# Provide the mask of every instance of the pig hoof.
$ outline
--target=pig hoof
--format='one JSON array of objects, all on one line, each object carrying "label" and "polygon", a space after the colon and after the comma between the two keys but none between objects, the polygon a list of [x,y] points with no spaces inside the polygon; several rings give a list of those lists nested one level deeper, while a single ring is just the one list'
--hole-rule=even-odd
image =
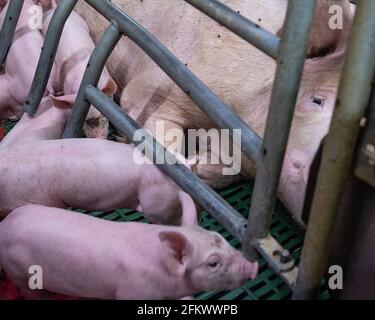
[{"label": "pig hoof", "polygon": [[120,143],[128,144],[131,142],[125,137],[117,135],[113,135],[116,141]]}]

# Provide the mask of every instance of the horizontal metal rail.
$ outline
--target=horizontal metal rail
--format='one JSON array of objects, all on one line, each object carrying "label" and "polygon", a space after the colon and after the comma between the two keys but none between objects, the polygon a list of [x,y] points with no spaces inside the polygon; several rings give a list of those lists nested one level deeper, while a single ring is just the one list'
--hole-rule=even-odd
[{"label": "horizontal metal rail", "polygon": [[[153,152],[146,152],[146,155],[152,154],[154,159],[164,158],[164,154],[166,160],[164,164],[155,163],[162,171],[173,179],[181,188],[192,196],[194,200],[207,210],[220,224],[243,244],[246,227],[246,219],[233,208],[205,183],[185,166],[181,163],[153,137],[145,130],[142,131],[145,139],[141,141],[133,141],[134,135],[137,130],[143,129],[115,103],[98,89],[89,85],[85,91],[85,98],[101,112],[115,127],[121,133],[136,144],[142,143],[142,145]],[[283,261],[282,257],[275,259],[276,253],[282,252],[282,248],[275,239],[270,236],[254,244],[265,259],[274,270],[278,274],[283,278],[286,283],[292,287],[295,282],[298,270],[293,260],[290,259]]]},{"label": "horizontal metal rail", "polygon": [[250,247],[253,238],[266,238],[272,219],[273,208],[277,197],[277,192],[284,158],[298,93],[303,71],[310,29],[315,15],[316,0],[305,1],[295,0],[289,0],[284,35],[280,47],[280,53],[277,59],[277,67],[263,142],[261,153],[258,157],[256,165],[256,177],[249,219],[246,245],[250,256],[257,254]]},{"label": "horizontal metal rail", "polygon": [[29,94],[24,107],[24,111],[32,115],[36,113],[44,95],[45,91],[50,75],[54,62],[59,43],[61,38],[63,29],[66,21],[73,10],[78,0],[65,0],[60,2],[55,11],[50,22],[48,30],[46,34],[43,47]]},{"label": "horizontal metal rail", "polygon": [[[229,107],[225,104],[200,80],[178,59],[149,32],[108,0],[84,0],[103,15],[109,21],[113,20],[117,21],[120,31],[132,40],[147,54],[156,62],[159,66],[208,116],[219,128],[230,129],[240,129],[242,136],[241,149],[251,159],[255,161],[260,149],[261,143],[260,137]],[[230,130],[231,135],[234,132]]]},{"label": "horizontal metal rail", "polygon": [[277,36],[261,28],[258,24],[254,23],[220,2],[216,0],[184,0],[224,26],[245,40],[271,57],[275,59],[277,58],[280,40]]},{"label": "horizontal metal rail", "polygon": [[121,39],[122,35],[118,29],[117,22],[111,20],[111,22],[101,39],[97,44],[90,58],[78,92],[77,97],[72,109],[72,114],[69,120],[63,135],[63,138],[69,138],[80,137],[82,129],[90,107],[90,105],[86,99],[84,92],[87,85],[97,86],[104,67],[106,62],[119,40]]},{"label": "horizontal metal rail", "polygon": [[24,0],[9,0],[10,2],[4,20],[2,27],[1,25],[0,36],[1,41],[0,44],[0,68],[4,64],[7,54],[11,45],[12,41],[21,12],[23,6]]},{"label": "horizontal metal rail", "polygon": [[300,269],[293,299],[315,299],[319,291],[321,279],[327,266],[331,239],[345,185],[351,169],[354,153],[360,131],[360,125],[361,119],[364,115],[370,97],[372,82],[374,78],[375,68],[375,1],[371,0],[358,1],[358,6],[350,37],[346,60],[340,85],[331,127],[323,151],[323,155],[308,226],[301,258]]}]

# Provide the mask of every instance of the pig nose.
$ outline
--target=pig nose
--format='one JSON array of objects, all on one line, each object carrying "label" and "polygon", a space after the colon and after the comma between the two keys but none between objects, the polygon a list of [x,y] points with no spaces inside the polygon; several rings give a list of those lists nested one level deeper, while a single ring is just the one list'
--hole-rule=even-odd
[{"label": "pig nose", "polygon": [[255,279],[258,273],[259,267],[258,262],[253,262],[247,261],[244,267],[245,267],[243,271],[245,272],[243,274],[246,280],[250,279],[253,280]]}]

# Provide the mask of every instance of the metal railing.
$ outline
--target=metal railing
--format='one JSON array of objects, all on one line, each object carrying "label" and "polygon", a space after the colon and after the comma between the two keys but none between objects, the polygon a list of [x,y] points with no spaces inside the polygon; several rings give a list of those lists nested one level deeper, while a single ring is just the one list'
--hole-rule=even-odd
[{"label": "metal railing", "polygon": [[[265,132],[263,140],[180,61],[150,33],[109,0],[84,0],[111,23],[93,51],[80,87],[70,120],[64,133],[63,138],[80,137],[90,104],[94,105],[119,131],[132,141],[134,132],[142,128],[131,118],[110,98],[97,89],[98,81],[107,59],[122,36],[130,37],[207,115],[220,128],[241,130],[241,147],[246,156],[256,163],[257,173],[250,214],[248,221],[180,162],[151,136],[148,145],[153,151],[153,157],[166,154],[167,164],[155,164],[186,191],[233,235],[240,240],[249,258],[255,259],[258,251],[269,264],[291,287],[295,286],[298,274],[298,279],[294,297],[300,299],[315,298],[327,260],[328,250],[324,245],[328,241],[338,203],[341,187],[348,170],[347,165],[352,153],[352,148],[343,156],[343,147],[349,140],[353,145],[357,133],[355,125],[358,116],[363,114],[369,95],[368,87],[373,75],[375,52],[374,45],[375,2],[371,0],[361,0],[349,46],[349,52],[337,103],[341,107],[335,112],[330,141],[320,175],[327,189],[317,189],[303,252],[300,272],[291,257],[268,232],[276,196],[284,157],[304,64],[309,32],[314,16],[317,0],[304,1],[290,0],[282,40],[216,0],[184,0],[217,21],[271,57],[276,59],[277,67]],[[60,2],[51,20],[30,92],[25,105],[25,111],[34,115],[42,99],[49,77],[65,22],[79,0],[65,0]],[[0,57],[3,62],[10,45],[23,0],[12,0],[7,13],[11,23],[5,23],[1,29]],[[335,147],[333,142],[342,128],[343,117],[350,122],[353,136],[346,133],[342,143]],[[325,214],[319,217],[318,211],[322,209],[322,204],[327,204],[328,190],[337,196],[325,210]],[[340,164],[330,173],[332,157]],[[351,88],[349,79],[354,77],[358,85]],[[353,89],[363,88],[353,95]],[[354,105],[357,109],[355,113],[350,109]],[[341,177],[336,183],[332,177]],[[355,50],[359,43],[361,50]],[[326,223],[323,229],[318,227]],[[362,50],[364,43],[367,50]]]}]

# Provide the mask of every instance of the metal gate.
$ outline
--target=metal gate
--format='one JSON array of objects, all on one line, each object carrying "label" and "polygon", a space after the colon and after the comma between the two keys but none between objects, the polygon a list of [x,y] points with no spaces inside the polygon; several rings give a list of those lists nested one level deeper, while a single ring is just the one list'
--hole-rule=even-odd
[{"label": "metal gate", "polygon": [[[289,0],[287,15],[282,38],[273,35],[216,0],[184,0],[226,27],[277,61],[277,67],[265,132],[263,140],[163,45],[156,38],[109,0],[84,0],[108,20],[110,24],[92,54],[85,73],[63,138],[79,137],[90,105],[94,105],[112,123],[116,129],[132,141],[135,131],[141,127],[121,109],[113,100],[102,93],[97,86],[103,68],[112,51],[122,36],[130,37],[208,116],[220,128],[229,129],[232,135],[234,129],[241,129],[241,147],[246,156],[256,163],[257,172],[249,217],[248,221],[187,168],[176,161],[175,157],[152,137],[148,147],[152,148],[154,157],[166,155],[167,164],[155,164],[187,192],[234,236],[241,242],[245,252],[250,259],[255,259],[258,252],[264,257],[272,269],[292,287],[295,299],[315,299],[328,261],[328,246],[346,178],[349,172],[360,130],[360,122],[368,105],[375,71],[375,0],[351,1],[359,2],[350,39],[331,129],[326,142],[299,269],[290,255],[269,233],[272,211],[275,203],[279,180],[303,69],[310,27],[313,21],[317,0]],[[60,2],[51,20],[30,92],[24,107],[26,112],[32,115],[37,111],[48,81],[64,25],[78,0],[65,0]],[[24,0],[11,0],[0,35],[0,63],[5,62]],[[374,98],[370,107],[375,111]]]}]

